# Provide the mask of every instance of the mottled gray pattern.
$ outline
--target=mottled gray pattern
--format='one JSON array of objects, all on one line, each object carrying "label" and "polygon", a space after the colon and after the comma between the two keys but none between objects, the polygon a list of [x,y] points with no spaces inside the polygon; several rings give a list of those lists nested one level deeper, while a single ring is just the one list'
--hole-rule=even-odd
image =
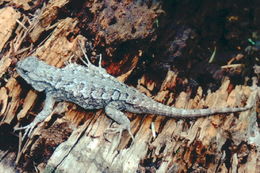
[{"label": "mottled gray pattern", "polygon": [[76,64],[70,64],[63,68],[57,68],[49,65],[33,56],[30,56],[23,60],[19,61],[16,68],[21,77],[27,81],[36,91],[44,91],[46,94],[46,101],[43,110],[38,114],[33,122],[27,126],[17,129],[26,129],[26,133],[30,133],[36,124],[42,121],[51,113],[55,101],[68,101],[77,104],[85,109],[96,109],[105,108],[105,113],[119,124],[122,125],[122,130],[127,129],[130,133],[130,122],[122,111],[126,111],[136,113],[145,113],[162,115],[170,117],[187,118],[198,117],[221,113],[239,112],[247,110],[251,107],[235,108],[207,109],[187,110],[170,107],[157,102],[148,97],[134,88],[126,85],[107,73],[101,66],[97,67],[90,63],[87,64],[87,67]]}]

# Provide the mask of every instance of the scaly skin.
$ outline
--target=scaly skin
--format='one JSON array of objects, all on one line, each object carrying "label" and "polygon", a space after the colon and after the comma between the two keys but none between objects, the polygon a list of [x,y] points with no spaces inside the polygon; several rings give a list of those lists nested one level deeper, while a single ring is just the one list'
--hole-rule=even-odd
[{"label": "scaly skin", "polygon": [[67,101],[72,102],[86,109],[97,109],[104,108],[107,115],[123,127],[118,131],[121,132],[126,129],[130,132],[130,122],[122,111],[126,111],[136,113],[147,113],[179,118],[188,118],[199,117],[222,113],[226,113],[246,111],[252,107],[250,106],[235,108],[207,109],[197,109],[191,110],[174,108],[157,102],[140,92],[136,89],[128,86],[107,73],[101,66],[98,67],[88,62],[86,67],[76,64],[70,64],[63,68],[57,68],[49,65],[33,56],[31,56],[18,62],[16,68],[19,75],[31,85],[35,90],[46,93],[46,101],[43,110],[38,114],[33,122],[27,126],[21,128],[17,128],[17,130],[26,129],[26,134],[30,134],[32,130],[38,123],[42,121],[52,112],[53,106],[56,101]]}]

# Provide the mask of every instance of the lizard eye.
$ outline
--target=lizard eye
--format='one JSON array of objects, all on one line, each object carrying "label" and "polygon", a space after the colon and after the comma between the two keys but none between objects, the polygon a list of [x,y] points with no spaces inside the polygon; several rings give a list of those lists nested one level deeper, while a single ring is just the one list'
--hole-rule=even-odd
[{"label": "lizard eye", "polygon": [[17,68],[17,72],[21,75],[22,74],[27,74],[29,72],[26,70],[21,68]]},{"label": "lizard eye", "polygon": [[22,69],[23,74],[24,73],[28,73],[28,70]]}]

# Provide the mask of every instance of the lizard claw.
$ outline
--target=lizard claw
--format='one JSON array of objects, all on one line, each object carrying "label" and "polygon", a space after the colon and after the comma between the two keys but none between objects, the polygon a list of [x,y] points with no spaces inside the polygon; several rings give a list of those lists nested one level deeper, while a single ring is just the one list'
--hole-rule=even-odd
[{"label": "lizard claw", "polygon": [[28,138],[31,134],[33,130],[34,129],[36,124],[34,123],[32,123],[28,125],[23,127],[14,128],[14,132],[15,131],[25,130],[25,134],[24,132],[22,139],[23,141],[28,135]]},{"label": "lizard claw", "polygon": [[107,139],[106,135],[109,134],[114,134],[119,133],[120,139],[122,136],[122,134],[123,130],[127,130],[129,134],[133,141],[134,141],[134,137],[131,131],[130,132],[130,128],[125,128],[121,126],[122,127],[111,127],[105,130],[104,134],[104,138],[109,141],[111,141]]},{"label": "lizard claw", "polygon": [[111,142],[107,137],[107,135],[112,134],[120,133],[119,134],[119,135],[121,139],[123,129],[119,128],[112,127],[107,129],[106,129],[103,135],[104,135],[104,137],[106,140]]}]

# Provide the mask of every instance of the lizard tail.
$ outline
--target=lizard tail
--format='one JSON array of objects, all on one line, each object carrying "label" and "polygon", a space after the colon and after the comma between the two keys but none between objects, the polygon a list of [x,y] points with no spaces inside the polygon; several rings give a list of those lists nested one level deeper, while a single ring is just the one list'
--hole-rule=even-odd
[{"label": "lizard tail", "polygon": [[246,111],[252,108],[252,106],[248,106],[235,108],[227,108],[229,107],[221,108],[217,108],[199,109],[186,109],[171,107],[157,102],[153,104],[148,104],[150,105],[148,109],[149,111],[149,113],[154,114],[163,115],[168,117],[179,118],[189,118],[202,117],[217,114],[224,114],[237,112],[241,112]]}]

